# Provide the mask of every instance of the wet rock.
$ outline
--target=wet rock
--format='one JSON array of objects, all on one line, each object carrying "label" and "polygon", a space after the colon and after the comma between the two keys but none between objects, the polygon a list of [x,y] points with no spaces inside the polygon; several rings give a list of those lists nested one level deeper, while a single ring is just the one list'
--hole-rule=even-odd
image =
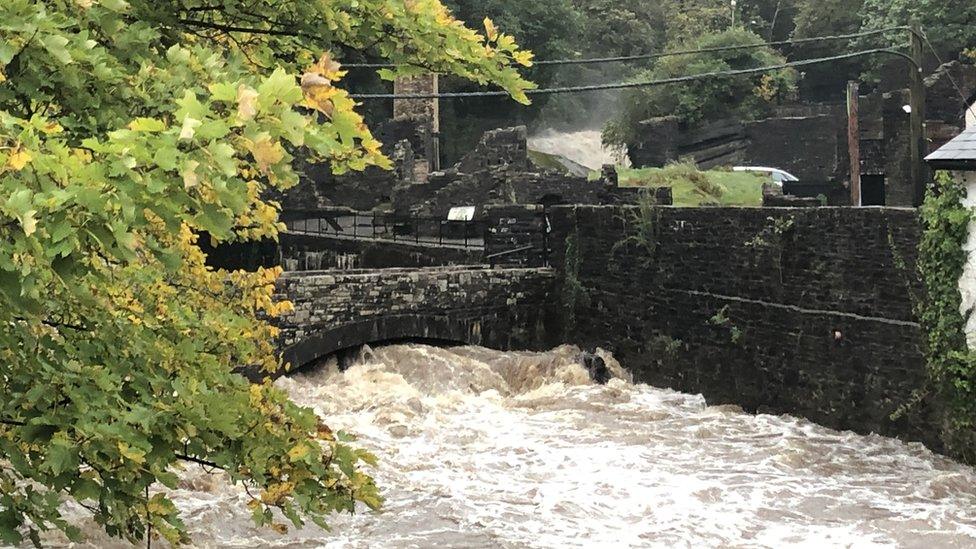
[{"label": "wet rock", "polygon": [[580,362],[585,368],[593,381],[601,385],[607,384],[612,377],[611,373],[604,359],[596,354],[587,352],[583,352],[579,357]]}]

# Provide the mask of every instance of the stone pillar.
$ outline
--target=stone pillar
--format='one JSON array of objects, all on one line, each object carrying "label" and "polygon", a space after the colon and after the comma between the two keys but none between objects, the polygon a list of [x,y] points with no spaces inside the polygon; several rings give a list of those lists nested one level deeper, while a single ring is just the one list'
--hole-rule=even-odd
[{"label": "stone pillar", "polygon": [[[393,107],[394,119],[407,119],[415,121],[418,126],[418,132],[422,133],[426,144],[425,151],[417,151],[423,153],[423,158],[418,158],[414,170],[414,180],[420,182],[426,182],[430,172],[439,170],[439,101],[435,98],[428,99],[395,99]],[[438,77],[435,73],[415,76],[398,78],[394,82],[394,95],[437,94],[439,89]]]},{"label": "stone pillar", "polygon": [[915,207],[915,185],[911,178],[911,130],[909,116],[904,109],[909,99],[907,90],[900,90],[884,95],[882,112],[884,128],[885,187],[886,207]]}]

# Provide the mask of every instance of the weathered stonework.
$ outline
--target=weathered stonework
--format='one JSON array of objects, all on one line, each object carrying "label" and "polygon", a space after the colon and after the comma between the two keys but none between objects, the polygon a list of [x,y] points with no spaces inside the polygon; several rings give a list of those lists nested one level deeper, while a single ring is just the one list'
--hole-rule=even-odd
[{"label": "weathered stonework", "polygon": [[277,320],[282,332],[280,344],[285,361],[298,368],[338,351],[367,343],[397,340],[418,339],[482,345],[501,349],[540,348],[548,344],[543,327],[543,313],[555,276],[551,269],[489,269],[481,267],[456,267],[452,268],[394,269],[359,271],[328,271],[286,274],[278,283],[278,297],[292,301],[295,310]]},{"label": "weathered stonework", "polygon": [[894,421],[890,414],[913,399],[913,392],[926,383],[921,334],[913,315],[911,296],[920,291],[913,268],[920,228],[913,210],[889,209],[811,208],[800,209],[658,208],[650,222],[651,242],[622,241],[635,230],[627,221],[635,210],[616,207],[556,207],[549,211],[553,228],[551,264],[558,267],[575,264],[566,258],[566,240],[573,234],[579,246],[579,273],[561,273],[564,281],[571,276],[583,289],[574,302],[575,315],[560,310],[557,319],[576,318],[575,324],[560,327],[565,341],[611,349],[641,382],[704,395],[712,404],[733,403],[755,411],[797,414],[831,427],[900,436],[939,448],[937,433],[925,405]]},{"label": "weathered stonework", "polygon": [[803,180],[821,183],[840,183],[847,176],[846,129],[842,108],[834,106],[818,106],[799,110],[785,111],[778,116],[756,121],[718,120],[697,128],[682,128],[674,117],[655,118],[641,123],[643,140],[628,145],[630,159],[637,166],[661,166],[690,156],[701,169],[734,165],[768,166],[783,169]]},{"label": "weathered stonework", "polygon": [[[397,187],[393,199],[394,209],[401,215],[419,215],[444,218],[453,206],[474,206],[479,207],[516,204],[636,204],[640,191],[635,188],[620,188],[613,168],[606,170],[597,181],[538,168],[528,159],[525,126],[487,132],[479,145],[450,170],[432,174],[426,183]],[[670,187],[654,190],[659,204],[671,204]]]},{"label": "weathered stonework", "polygon": [[[286,361],[301,366],[336,351],[366,343],[400,339],[424,339],[478,344],[503,349],[548,347],[563,342],[610,349],[641,382],[704,395],[711,404],[735,403],[751,411],[799,415],[830,427],[897,436],[941,449],[930,403],[924,401],[895,420],[891,414],[914,399],[913,393],[926,383],[921,330],[914,317],[913,298],[922,291],[914,268],[921,229],[914,210],[889,208],[658,208],[637,224],[638,207],[626,206],[505,206],[488,210],[496,232],[489,236],[489,249],[516,249],[549,227],[546,246],[551,269],[466,267],[288,274],[281,282],[279,293],[297,303],[295,312],[281,320]],[[531,257],[514,256],[511,264],[532,266]],[[569,240],[575,242],[576,255],[567,258]]]},{"label": "weathered stonework", "polygon": [[[743,121],[734,119],[712,120],[700,127],[683,127],[675,117],[653,118],[640,123],[640,137],[628,145],[630,158],[636,166],[658,166],[687,157],[692,157],[701,168],[738,164],[776,167],[792,173],[805,184],[828,185],[827,197],[831,205],[849,205],[850,162],[846,131],[848,118],[843,104],[799,104],[780,107],[765,120]],[[899,207],[919,206],[920,196],[911,175],[910,136],[910,116],[904,109],[910,103],[903,63],[899,62],[885,70],[885,79],[877,91],[860,98],[860,134],[862,189],[868,182],[863,176],[883,176],[883,184],[877,183],[879,196],[883,187],[884,205]],[[976,65],[954,61],[939,67],[925,79],[926,141],[931,152],[959,134],[965,126],[967,96],[976,98]]]}]

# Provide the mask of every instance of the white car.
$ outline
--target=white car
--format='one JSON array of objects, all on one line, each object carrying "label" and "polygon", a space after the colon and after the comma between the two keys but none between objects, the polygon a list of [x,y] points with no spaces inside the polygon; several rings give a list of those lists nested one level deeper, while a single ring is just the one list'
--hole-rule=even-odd
[{"label": "white car", "polygon": [[754,172],[766,174],[770,176],[772,182],[780,186],[785,182],[796,182],[800,180],[791,174],[781,169],[766,167],[737,166],[732,168],[734,172]]}]

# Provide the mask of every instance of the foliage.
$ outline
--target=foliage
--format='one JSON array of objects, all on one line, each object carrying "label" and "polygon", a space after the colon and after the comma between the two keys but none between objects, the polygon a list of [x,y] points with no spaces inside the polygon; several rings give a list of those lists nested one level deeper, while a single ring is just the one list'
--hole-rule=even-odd
[{"label": "foliage", "polygon": [[[784,237],[794,228],[795,220],[792,216],[784,217],[773,217],[771,216],[766,218],[769,223],[765,228],[754,237],[743,244],[747,247],[755,249],[768,248],[778,249],[781,255],[785,247]],[[781,261],[777,263],[781,265]]]},{"label": "foliage", "polygon": [[611,250],[611,255],[615,255],[617,250],[628,245],[635,245],[642,249],[642,262],[644,267],[650,266],[653,262],[658,245],[661,217],[660,209],[653,191],[649,189],[641,189],[638,199],[636,208],[631,209],[630,215],[622,220],[632,227],[632,232],[621,240],[615,243]]},{"label": "foliage", "polygon": [[[879,29],[888,27],[909,25],[913,22],[918,22],[940,55],[947,60],[955,58],[965,49],[976,44],[976,27],[973,23],[976,18],[976,4],[970,0],[865,0],[863,7],[863,30]],[[885,36],[885,43],[899,45],[907,43],[908,37],[906,32]]]},{"label": "foliage", "polygon": [[[732,19],[732,13],[730,2],[723,0],[678,0],[664,3],[667,21],[667,43],[671,46],[696,40],[703,36],[718,34],[731,29]],[[737,17],[741,23],[741,18],[738,13],[743,7],[739,6],[737,10]]]},{"label": "foliage", "polygon": [[566,313],[566,319],[564,327],[565,333],[569,334],[575,329],[577,309],[580,306],[586,306],[589,302],[588,292],[580,279],[580,272],[582,265],[582,254],[578,228],[566,237],[566,249],[564,261],[564,274],[562,292],[563,309]]},{"label": "foliage", "polygon": [[966,263],[968,255],[964,248],[972,219],[972,212],[961,203],[966,194],[966,188],[944,172],[939,174],[920,211],[924,229],[919,248],[918,271],[924,286],[925,296],[916,303],[916,313],[926,338],[925,350],[930,383],[934,391],[942,421],[942,438],[949,452],[970,462],[976,461],[976,441],[973,434],[976,429],[976,353],[969,349],[965,330],[970,311],[960,315],[962,299],[958,284]]},{"label": "foliage", "polygon": [[75,539],[79,533],[61,518],[59,504],[66,496],[86,507],[109,534],[135,542],[151,532],[175,544],[189,541],[177,509],[159,487],[175,487],[181,463],[198,463],[222,469],[253,494],[248,504],[257,523],[283,530],[278,512],[297,526],[308,520],[321,524],[331,512],[381,504],[373,481],[358,468],[374,458],[343,443],[312,411],[298,408],[269,383],[250,385],[234,371],[244,365],[278,369],[271,342],[278,332],[267,321],[289,307],[271,299],[278,271],[228,272],[208,268],[197,241],[205,233],[215,244],[277,236],[277,205],[263,200],[269,190],[290,188],[299,179],[290,162],[297,152],[331,163],[336,171],[388,165],[345,91],[335,85],[344,74],[327,51],[351,48],[501,86],[522,102],[529,83],[519,76],[512,63],[528,64],[530,56],[486,21],[487,40],[455,20],[436,0],[239,1],[235,0],[5,0],[0,8],[0,354],[0,543],[18,544],[26,534],[36,545],[41,532],[57,527]]},{"label": "foliage", "polygon": [[684,161],[670,163],[661,170],[650,172],[642,181],[642,186],[655,187],[672,187],[679,181],[690,183],[699,194],[706,198],[717,199],[723,195],[723,189],[697,167],[693,161],[686,160]]},{"label": "foliage", "polygon": [[729,332],[729,336],[731,344],[738,344],[741,340],[744,334],[742,330],[732,322],[728,315],[730,306],[726,305],[716,312],[708,321],[710,325],[720,328],[727,328]]},{"label": "foliage", "polygon": [[[861,28],[864,0],[805,0],[798,5],[793,38],[805,38],[856,33]],[[803,68],[802,86],[806,92],[812,92],[818,97],[836,97],[845,90],[847,81],[857,79],[863,70],[865,58],[847,60],[818,65],[811,65]],[[831,41],[806,43],[794,46],[791,57],[797,59],[807,59],[835,55],[850,48],[853,44],[843,42]]]},{"label": "foliage", "polygon": [[[631,90],[625,94],[622,109],[604,130],[604,142],[622,147],[640,140],[640,122],[654,117],[675,116],[682,124],[690,126],[709,120],[731,116],[751,120],[764,113],[773,105],[791,97],[795,90],[797,75],[791,68],[769,73],[707,79],[686,83]],[[679,76],[745,69],[781,64],[786,60],[770,48],[753,49],[675,56],[661,59],[653,69],[636,75],[635,80],[657,80]],[[762,38],[748,31],[736,29],[698,38],[681,45],[679,49],[713,48],[734,45],[762,43]]]},{"label": "foliage", "polygon": [[[547,59],[570,57],[574,55],[579,45],[577,38],[581,34],[582,22],[570,0],[548,0],[544,2],[528,2],[517,0],[447,0],[446,3],[460,20],[478,25],[488,17],[513,37],[522,46],[532,51],[538,58]],[[441,149],[446,164],[453,164],[476,145],[485,131],[522,124],[531,124],[554,98],[553,96],[538,96],[530,107],[526,107],[503,97],[442,101],[440,105],[441,133],[446,137],[441,140]],[[551,67],[533,66],[526,69],[525,76],[543,87],[555,85],[561,73]],[[475,82],[459,78],[441,78],[441,89],[453,91],[477,91],[483,89]]]},{"label": "foliage", "polygon": [[666,14],[667,2],[648,2],[641,0],[572,0],[584,23],[577,49],[582,54],[596,56],[606,56],[637,55],[654,51],[664,45],[669,20]]}]

